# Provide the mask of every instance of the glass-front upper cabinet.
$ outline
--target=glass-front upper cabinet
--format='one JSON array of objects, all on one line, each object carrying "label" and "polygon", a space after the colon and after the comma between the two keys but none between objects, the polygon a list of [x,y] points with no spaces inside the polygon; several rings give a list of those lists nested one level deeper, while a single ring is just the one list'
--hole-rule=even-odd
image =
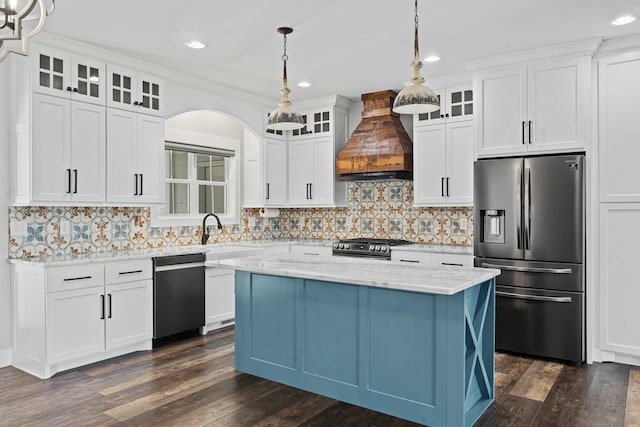
[{"label": "glass-front upper cabinet", "polygon": [[332,111],[330,108],[322,109],[300,113],[306,126],[298,130],[293,130],[291,134],[293,138],[299,138],[328,135],[332,133],[333,129],[332,118]]},{"label": "glass-front upper cabinet", "polygon": [[108,73],[107,102],[107,106],[132,111],[159,116],[163,116],[164,112],[164,106],[163,83],[161,79],[150,75],[133,70],[117,66],[108,65],[107,69]]},{"label": "glass-front upper cabinet", "polygon": [[105,71],[105,65],[100,61],[41,46],[35,49],[31,57],[33,74],[32,75],[32,91],[101,105],[105,105],[105,85],[104,81]]},{"label": "glass-front upper cabinet", "polygon": [[433,112],[429,113],[418,114],[416,120],[417,124],[423,125],[430,124],[439,124],[446,123],[469,120],[473,120],[474,108],[474,99],[471,84],[467,85],[459,86],[449,88],[434,90],[439,98],[441,108]]}]

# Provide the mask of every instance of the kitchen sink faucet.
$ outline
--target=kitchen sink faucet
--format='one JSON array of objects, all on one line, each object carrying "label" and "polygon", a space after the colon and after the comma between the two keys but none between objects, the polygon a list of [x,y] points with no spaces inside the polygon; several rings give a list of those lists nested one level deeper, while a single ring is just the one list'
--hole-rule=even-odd
[{"label": "kitchen sink faucet", "polygon": [[207,233],[206,224],[206,220],[211,216],[215,217],[215,218],[217,222],[217,227],[220,231],[223,227],[218,216],[217,215],[213,213],[209,213],[203,218],[202,227],[203,231],[202,240],[202,245],[206,245],[208,239],[210,235]]}]

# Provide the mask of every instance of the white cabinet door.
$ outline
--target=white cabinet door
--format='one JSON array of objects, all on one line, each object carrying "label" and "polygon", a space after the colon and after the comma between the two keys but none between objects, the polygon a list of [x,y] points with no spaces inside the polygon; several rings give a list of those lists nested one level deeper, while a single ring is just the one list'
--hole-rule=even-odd
[{"label": "white cabinet door", "polygon": [[32,91],[49,95],[66,98],[70,98],[72,89],[71,78],[71,54],[46,47],[36,47],[30,55],[32,75]]},{"label": "white cabinet door", "polygon": [[473,121],[459,121],[452,123],[447,123],[446,128],[447,168],[446,193],[447,203],[453,206],[472,205],[473,201],[473,166],[474,156]]},{"label": "white cabinet door", "polygon": [[106,85],[105,64],[100,61],[75,55],[71,57],[71,99],[75,100],[104,106],[106,101],[105,90]]},{"label": "white cabinet door", "polygon": [[105,201],[105,180],[106,132],[105,107],[97,105],[79,102],[71,102],[71,166],[72,184],[71,199],[77,201],[101,203]]},{"label": "white cabinet door", "polygon": [[164,121],[160,118],[147,115],[139,114],[137,122],[137,145],[138,149],[137,158],[137,167],[136,171],[139,175],[138,197],[136,202],[142,202],[158,204],[164,202]]},{"label": "white cabinet door", "polygon": [[136,189],[140,182],[135,174],[138,152],[137,136],[138,118],[136,113],[107,108],[107,202],[124,203],[135,202]]},{"label": "white cabinet door", "polygon": [[54,364],[68,360],[99,353],[104,351],[105,326],[104,322],[105,312],[103,286],[57,292],[47,294],[46,332],[47,364]]},{"label": "white cabinet door", "polygon": [[284,206],[287,201],[287,150],[286,141],[264,137],[264,161],[265,185],[264,204],[267,206]]},{"label": "white cabinet door", "polygon": [[228,269],[212,267],[206,269],[205,304],[205,313],[206,324],[234,319],[235,315],[235,271]]},{"label": "white cabinet door", "polygon": [[112,65],[107,65],[107,106],[109,107],[132,111],[138,111],[138,101],[136,71]]},{"label": "white cabinet door", "polygon": [[509,70],[492,71],[479,74],[474,78],[474,91],[477,102],[477,119],[478,155],[484,156],[525,153],[527,148],[524,139],[526,130],[527,104],[526,90],[527,86],[527,72],[525,68],[518,68]]},{"label": "white cabinet door", "polygon": [[311,205],[332,205],[334,202],[334,191],[336,178],[335,171],[335,164],[334,145],[332,137],[314,138],[312,148],[313,164],[311,167],[313,175],[309,187],[309,199]]},{"label": "white cabinet door", "polygon": [[462,85],[453,87],[447,88],[445,92],[446,99],[445,102],[445,109],[446,122],[449,123],[472,120],[474,113],[474,106],[473,91],[471,85]]},{"label": "white cabinet door", "polygon": [[637,244],[640,238],[640,204],[636,203],[626,204],[601,204],[600,213],[600,245],[599,249],[600,269],[599,287],[600,291],[600,345],[602,349],[633,356],[640,356],[640,311],[637,306],[640,299],[640,287],[638,283],[637,265],[640,258],[640,250]]},{"label": "white cabinet door", "polygon": [[314,152],[313,143],[308,140],[292,141],[289,144],[289,195],[289,205],[308,205],[310,202],[310,187],[313,182],[313,172],[314,162],[313,158]]},{"label": "white cabinet door", "polygon": [[588,92],[586,77],[590,63],[585,59],[577,59],[573,58],[545,64],[528,67],[527,114],[528,118],[526,139],[528,147],[528,152],[545,152],[572,149],[583,149],[586,131],[588,126],[585,114],[585,110],[589,101],[586,96]]},{"label": "white cabinet door", "polygon": [[424,126],[415,129],[413,153],[414,157],[414,203],[420,205],[439,204],[443,203],[445,194],[446,164],[445,165],[446,151],[446,128],[444,124]]},{"label": "white cabinet door", "polygon": [[142,73],[137,73],[138,95],[138,102],[139,112],[162,117],[164,114],[164,93],[163,95],[164,85],[162,80],[154,76]]},{"label": "white cabinet door", "polygon": [[598,110],[599,148],[599,178],[601,202],[640,202],[640,169],[637,164],[640,157],[640,145],[638,141],[638,122],[640,116],[640,52],[633,52],[598,59],[598,74],[599,106]]},{"label": "white cabinet door", "polygon": [[106,349],[108,350],[152,339],[153,333],[153,280],[145,280],[105,286]]},{"label": "white cabinet door", "polygon": [[48,202],[59,202],[66,201],[71,191],[71,170],[69,157],[71,136],[71,100],[38,94],[34,94],[32,98],[32,146],[31,150],[32,168],[31,172],[32,180],[31,199],[35,201]]}]

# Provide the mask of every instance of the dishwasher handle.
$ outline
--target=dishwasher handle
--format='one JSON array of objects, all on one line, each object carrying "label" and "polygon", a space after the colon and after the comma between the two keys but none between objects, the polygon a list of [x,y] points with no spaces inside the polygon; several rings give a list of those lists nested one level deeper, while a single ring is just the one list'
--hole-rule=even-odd
[{"label": "dishwasher handle", "polygon": [[499,291],[495,291],[496,296],[500,296],[504,297],[520,299],[539,301],[549,302],[566,303],[572,303],[572,297],[554,297],[534,295],[507,292]]},{"label": "dishwasher handle", "polygon": [[483,263],[480,265],[484,268],[493,268],[510,271],[521,272],[541,273],[562,274],[571,274],[572,270],[569,268],[540,268],[524,267],[512,266],[496,264],[487,263]]},{"label": "dishwasher handle", "polygon": [[155,272],[160,272],[176,270],[188,269],[193,268],[204,267],[206,263],[202,262],[194,262],[192,263],[188,263],[171,265],[157,266],[155,268]]}]

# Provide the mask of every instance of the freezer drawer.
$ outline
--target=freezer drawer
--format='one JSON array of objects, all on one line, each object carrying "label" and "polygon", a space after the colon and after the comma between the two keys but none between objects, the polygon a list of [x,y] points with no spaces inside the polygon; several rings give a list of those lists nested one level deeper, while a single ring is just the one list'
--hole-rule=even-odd
[{"label": "freezer drawer", "polygon": [[476,257],[474,260],[474,266],[479,267],[501,269],[501,275],[496,278],[496,284],[500,285],[541,289],[550,290],[580,292],[584,292],[584,265],[578,264],[509,260]]},{"label": "freezer drawer", "polygon": [[496,286],[496,349],[506,351],[579,363],[584,362],[584,293],[547,291],[505,286]]}]

